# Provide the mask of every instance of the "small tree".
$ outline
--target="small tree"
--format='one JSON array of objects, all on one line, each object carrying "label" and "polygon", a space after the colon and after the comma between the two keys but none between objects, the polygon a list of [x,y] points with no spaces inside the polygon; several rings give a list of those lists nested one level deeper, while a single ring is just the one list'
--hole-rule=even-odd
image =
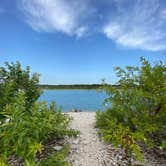
[{"label": "small tree", "polygon": [[6,62],[5,65],[5,67],[0,67],[0,118],[4,120],[5,116],[3,113],[4,107],[8,104],[13,103],[15,99],[15,96],[17,96],[18,92],[23,91],[25,94],[25,105],[27,112],[33,104],[38,98],[40,96],[41,92],[38,86],[39,80],[39,74],[35,73],[31,75],[30,72],[30,67],[26,67],[26,69],[22,69],[21,64],[18,62],[14,63],[10,63]]},{"label": "small tree", "polygon": [[118,83],[118,87],[109,86],[105,83],[104,89],[109,97],[105,100],[112,106],[104,112],[97,112],[97,126],[102,130],[100,130],[103,135],[105,140],[113,142],[116,146],[121,145],[125,149],[128,156],[135,155],[137,159],[142,160],[141,149],[138,143],[142,142],[146,144],[150,147],[159,146],[164,147],[166,138],[166,66],[161,62],[151,67],[150,63],[143,58],[141,58],[141,67],[133,67],[129,66],[124,70],[118,67],[116,69],[116,74],[119,79]]}]

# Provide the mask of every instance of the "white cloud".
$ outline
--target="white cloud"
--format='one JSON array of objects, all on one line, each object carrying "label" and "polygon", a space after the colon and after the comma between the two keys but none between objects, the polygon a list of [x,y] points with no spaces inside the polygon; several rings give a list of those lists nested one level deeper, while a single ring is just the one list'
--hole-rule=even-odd
[{"label": "white cloud", "polygon": [[[33,29],[37,31],[48,32],[62,32],[70,36],[75,36],[78,38],[85,36],[89,31],[92,32],[101,31],[102,26],[102,31],[108,38],[112,40],[117,44],[121,46],[129,48],[155,51],[162,50],[166,49],[166,2],[164,5],[163,0],[105,0],[98,2],[97,0],[94,4],[94,0],[21,0],[20,8],[26,16],[25,20]],[[100,17],[97,16],[102,16],[102,20]]]},{"label": "white cloud", "polygon": [[22,0],[22,3],[20,7],[21,9],[24,13],[26,17],[26,21],[34,30],[48,32],[55,32],[57,31],[65,33],[69,35],[75,35],[79,37],[83,36],[86,32],[87,29],[86,26],[82,25],[82,23],[87,16],[89,11],[88,10],[88,1],[86,0],[82,1],[82,0],[53,0]]},{"label": "white cloud", "polygon": [[[150,0],[152,1],[144,0],[145,1],[137,0],[133,1],[133,3],[128,7],[126,7],[126,5],[127,1],[124,1],[120,0],[124,3],[119,3],[120,1],[117,3],[118,7],[117,11],[116,16],[115,18],[111,18],[109,22],[103,27],[103,32],[106,36],[114,41],[119,45],[125,47],[139,49],[155,51],[162,50],[166,49],[166,22],[163,18],[165,18],[166,14],[166,10],[162,10],[162,8],[161,4],[159,0]],[[162,13],[162,19],[161,16],[161,12]]]}]

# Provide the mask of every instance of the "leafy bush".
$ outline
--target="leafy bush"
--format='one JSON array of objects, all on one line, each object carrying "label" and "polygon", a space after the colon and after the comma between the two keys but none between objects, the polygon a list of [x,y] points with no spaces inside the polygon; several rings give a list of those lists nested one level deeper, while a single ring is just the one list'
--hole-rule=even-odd
[{"label": "leafy bush", "polygon": [[55,103],[48,105],[44,102],[38,102],[36,101],[40,95],[40,91],[38,87],[38,74],[30,75],[30,70],[28,66],[25,70],[21,69],[21,65],[18,61],[16,64],[12,63],[6,63],[7,69],[3,67],[0,67],[0,165],[4,166],[8,165],[13,157],[17,159],[17,162],[22,163],[26,166],[46,165],[47,161],[51,165],[55,165],[55,163],[61,163],[61,165],[66,166],[67,164],[64,160],[64,150],[58,153],[55,153],[54,156],[47,156],[48,158],[41,161],[38,160],[37,155],[45,151],[45,146],[48,142],[53,140],[57,141],[65,137],[70,137],[78,135],[78,131],[73,130],[68,127],[71,120],[68,116],[62,113],[60,109],[57,108]]},{"label": "leafy bush", "polygon": [[53,102],[49,107],[44,103],[40,103],[36,102],[29,112],[26,111],[25,102],[25,95],[20,92],[16,98],[15,103],[10,104],[5,107],[5,111],[13,113],[9,116],[10,121],[0,126],[0,158],[3,162],[7,164],[7,159],[9,156],[14,154],[23,159],[27,163],[32,161],[35,163],[37,152],[41,153],[44,147],[43,144],[49,140],[62,138],[65,136],[75,136],[79,133],[67,128],[70,120],[66,115],[62,114],[60,110],[57,109]]},{"label": "leafy bush", "polygon": [[129,66],[124,70],[118,67],[116,69],[116,74],[119,79],[117,87],[108,85],[104,82],[104,89],[109,97],[104,101],[112,105],[111,107],[106,109],[107,110],[103,112],[99,111],[96,116],[97,119],[96,124],[100,129],[100,131],[106,141],[111,141],[114,145],[124,147],[127,156],[135,156],[138,160],[142,161],[142,153],[140,144],[143,143],[150,147],[156,147],[165,148],[166,132],[166,66],[161,62],[151,67],[150,63],[143,58],[141,58],[142,67],[133,67]]},{"label": "leafy bush", "polygon": [[5,67],[0,67],[0,120],[4,120],[7,118],[1,114],[3,112],[4,108],[7,104],[14,103],[15,101],[15,96],[17,96],[17,93],[21,91],[23,91],[25,94],[25,105],[27,112],[33,104],[38,98],[40,96],[41,92],[38,86],[39,80],[39,74],[35,73],[31,75],[30,72],[30,67],[26,67],[26,69],[25,70],[21,68],[21,64],[18,62],[14,64],[14,63],[9,64],[11,63],[6,62],[5,65]]},{"label": "leafy bush", "polygon": [[16,98],[15,103],[10,104],[6,106],[4,112],[11,112],[11,114],[8,118],[10,119],[9,122],[4,124],[0,126],[0,155],[1,163],[7,164],[7,160],[11,155],[15,155],[19,157],[27,163],[30,162],[34,162],[35,164],[36,158],[36,154],[42,152],[44,147],[44,143],[52,139],[57,139],[62,138],[65,136],[75,136],[79,133],[67,128],[70,120],[66,115],[62,114],[60,110],[57,109],[53,102],[49,107],[44,103],[40,103],[36,102],[32,108],[27,112],[25,105],[25,97],[23,93],[19,93]]}]

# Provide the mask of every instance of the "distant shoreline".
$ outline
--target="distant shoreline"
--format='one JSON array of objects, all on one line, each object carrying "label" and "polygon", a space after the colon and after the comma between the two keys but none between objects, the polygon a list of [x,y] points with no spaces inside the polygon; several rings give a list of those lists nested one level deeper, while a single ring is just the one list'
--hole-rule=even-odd
[{"label": "distant shoreline", "polygon": [[51,85],[43,84],[41,85],[40,83],[39,87],[42,89],[58,89],[56,90],[60,89],[59,90],[65,89],[63,90],[71,90],[69,89],[73,90],[71,89],[78,90],[76,89],[80,90],[82,89],[85,90],[91,90],[95,89],[93,90],[101,88],[103,86],[100,84],[83,84],[75,85],[77,84],[73,85]]},{"label": "distant shoreline", "polygon": [[[53,89],[58,90],[64,90],[62,89],[67,90],[96,90],[101,88],[104,86],[101,84],[80,84],[64,85],[53,85],[43,84],[39,84],[41,85],[37,85],[42,89],[45,89],[52,90],[50,89],[55,90]],[[112,86],[118,87],[118,85],[109,85]]]}]

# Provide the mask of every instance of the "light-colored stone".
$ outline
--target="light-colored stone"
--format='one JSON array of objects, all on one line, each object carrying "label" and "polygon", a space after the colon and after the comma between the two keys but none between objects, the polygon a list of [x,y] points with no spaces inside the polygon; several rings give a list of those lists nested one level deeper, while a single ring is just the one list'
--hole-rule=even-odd
[{"label": "light-colored stone", "polygon": [[73,144],[76,144],[76,146],[79,142],[79,140],[77,139],[75,140],[73,140]]},{"label": "light-colored stone", "polygon": [[62,148],[62,146],[57,146],[59,145],[53,147],[53,149],[57,151],[60,151]]}]

